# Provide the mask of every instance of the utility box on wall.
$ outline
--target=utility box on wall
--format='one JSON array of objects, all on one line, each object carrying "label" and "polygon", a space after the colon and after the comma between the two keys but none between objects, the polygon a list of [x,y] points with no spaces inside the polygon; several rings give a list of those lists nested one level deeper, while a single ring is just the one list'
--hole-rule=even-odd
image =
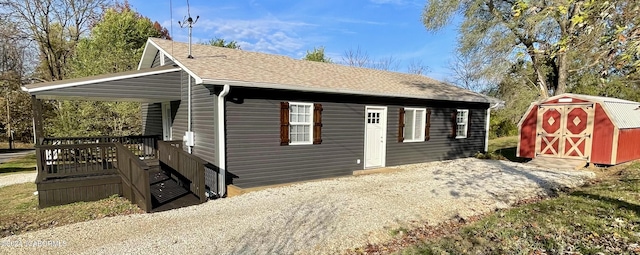
[{"label": "utility box on wall", "polygon": [[185,131],[185,136],[183,138],[184,141],[186,146],[195,146],[195,142],[194,133],[193,131],[187,131],[186,133]]}]

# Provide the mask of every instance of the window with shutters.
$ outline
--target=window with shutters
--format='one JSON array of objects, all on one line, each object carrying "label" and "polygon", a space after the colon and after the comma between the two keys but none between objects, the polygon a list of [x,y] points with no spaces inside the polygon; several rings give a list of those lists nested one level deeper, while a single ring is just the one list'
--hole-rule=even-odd
[{"label": "window with shutters", "polygon": [[420,142],[425,141],[425,130],[426,112],[426,108],[404,108],[404,142]]},{"label": "window with shutters", "polygon": [[456,137],[454,137],[458,139],[463,138],[467,138],[468,122],[468,116],[469,110],[465,109],[458,109],[457,112],[455,120],[456,122]]},{"label": "window with shutters", "polygon": [[312,103],[299,103],[289,102],[289,144],[293,145],[298,144],[313,144],[313,109],[314,108]]}]

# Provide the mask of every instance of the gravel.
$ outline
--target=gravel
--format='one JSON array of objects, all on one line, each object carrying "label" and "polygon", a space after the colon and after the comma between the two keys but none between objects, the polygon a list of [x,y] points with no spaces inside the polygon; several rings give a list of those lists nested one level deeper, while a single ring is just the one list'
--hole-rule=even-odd
[{"label": "gravel", "polygon": [[0,253],[17,254],[61,253],[86,254],[161,254],[334,254],[348,249],[389,240],[394,229],[412,227],[424,223],[434,225],[453,218],[476,215],[507,207],[520,200],[538,196],[550,196],[555,190],[582,185],[588,179],[596,177],[592,172],[547,170],[513,162],[482,160],[470,158],[397,167],[399,171],[391,173],[356,176],[311,182],[253,192],[241,196],[211,201],[201,205],[152,214],[121,216],[63,226],[0,239]]},{"label": "gravel", "polygon": [[35,182],[36,177],[37,173],[33,172],[31,173],[21,173],[9,174],[1,176],[0,177],[0,187],[2,187],[17,184],[31,182]]}]

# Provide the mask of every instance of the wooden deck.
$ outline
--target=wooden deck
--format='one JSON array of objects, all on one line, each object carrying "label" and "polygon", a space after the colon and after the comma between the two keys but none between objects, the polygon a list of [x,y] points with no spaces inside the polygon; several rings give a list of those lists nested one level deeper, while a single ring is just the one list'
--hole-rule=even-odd
[{"label": "wooden deck", "polygon": [[[109,137],[87,138],[51,138],[36,146],[38,176],[36,182],[39,193],[39,204],[40,208],[82,201],[94,201],[116,195],[123,196],[147,212],[163,211],[207,202],[205,179],[205,171],[213,169],[209,163],[193,155],[186,153],[181,147],[182,141],[164,142],[151,137]],[[209,178],[214,181],[210,186],[217,189],[217,178]]]}]

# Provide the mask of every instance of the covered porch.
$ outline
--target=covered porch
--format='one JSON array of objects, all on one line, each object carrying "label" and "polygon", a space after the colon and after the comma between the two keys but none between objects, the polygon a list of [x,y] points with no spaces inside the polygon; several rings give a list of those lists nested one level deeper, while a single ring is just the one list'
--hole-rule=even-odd
[{"label": "covered porch", "polygon": [[[185,151],[181,140],[172,140],[171,129],[172,116],[171,102],[181,101],[181,83],[187,77],[180,68],[172,66],[160,67],[91,77],[27,85],[22,88],[32,96],[36,155],[38,176],[36,180],[40,208],[82,201],[92,201],[116,195],[125,197],[147,212],[166,210],[204,202],[213,194],[217,194],[217,180],[216,167],[202,159]],[[142,104],[143,123],[142,134],[134,136],[68,137],[46,137],[43,128],[42,100],[68,100],[138,102]],[[205,181],[205,172],[210,172]]]}]

